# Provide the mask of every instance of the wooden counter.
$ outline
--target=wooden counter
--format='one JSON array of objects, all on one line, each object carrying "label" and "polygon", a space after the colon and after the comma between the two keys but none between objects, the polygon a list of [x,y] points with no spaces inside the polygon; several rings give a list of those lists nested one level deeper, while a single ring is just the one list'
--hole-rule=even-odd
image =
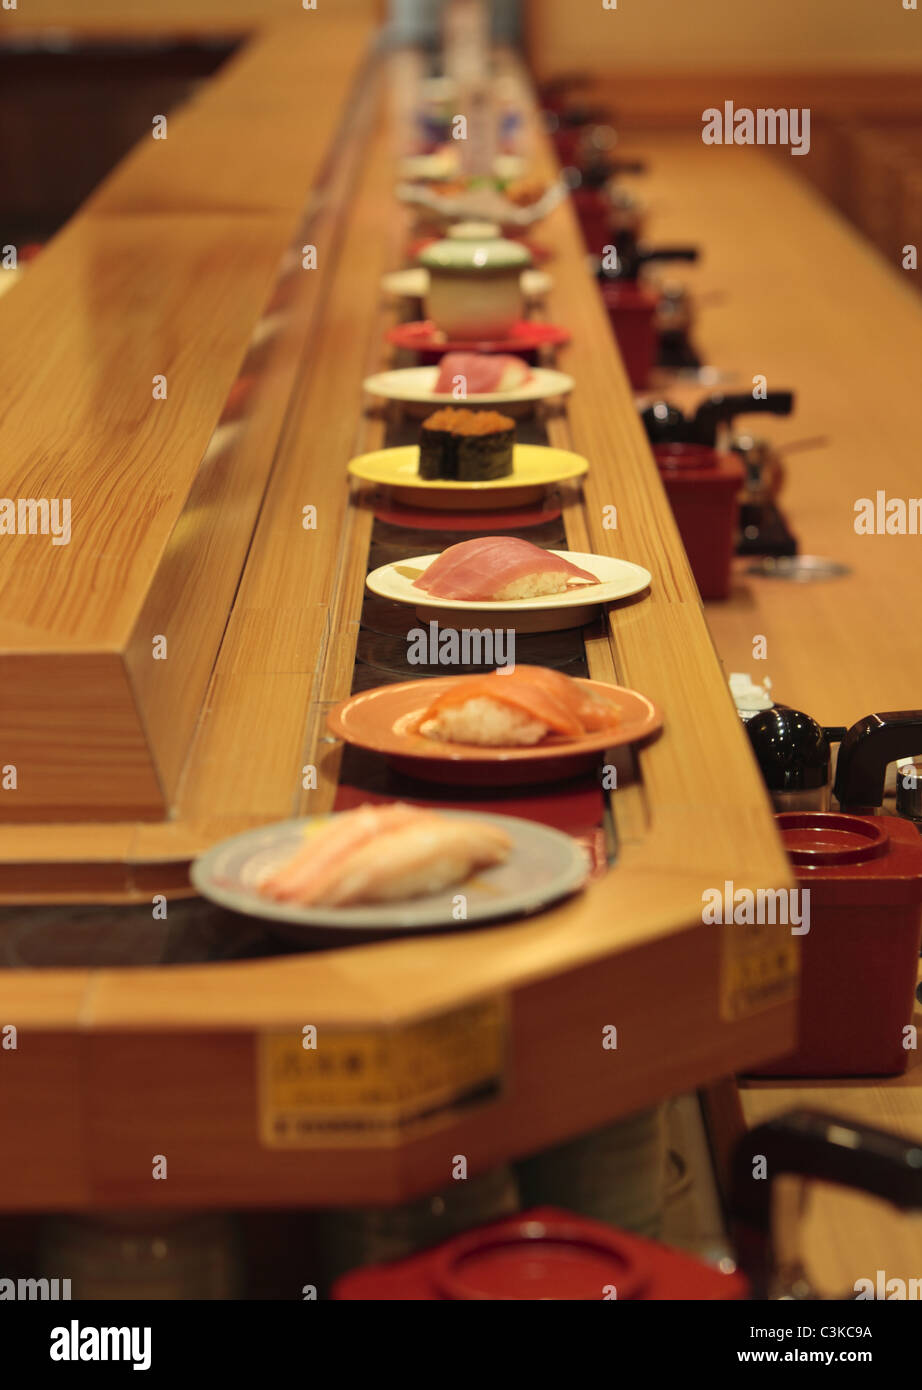
[{"label": "wooden counter", "polygon": [[27,37],[66,33],[81,39],[125,40],[182,36],[203,38],[247,36],[277,27],[295,12],[307,23],[320,19],[324,25],[341,20],[359,20],[364,26],[383,17],[380,0],[321,0],[312,10],[295,0],[197,0],[193,6],[182,0],[106,0],[29,0],[28,4],[0,11],[0,32]]},{"label": "wooden counter", "polygon": [[[741,419],[740,425],[786,446],[816,440],[812,448],[791,450],[782,502],[806,554],[825,556],[851,566],[851,576],[833,582],[798,586],[752,576],[739,561],[730,602],[707,605],[707,620],[725,667],[772,677],[776,697],[830,725],[851,723],[872,711],[919,707],[922,676],[922,627],[910,617],[918,591],[922,536],[860,536],[854,531],[855,502],[883,488],[889,498],[922,496],[914,420],[922,346],[922,311],[909,272],[894,268],[790,170],[784,161],[753,150],[704,146],[694,136],[671,134],[633,135],[625,146],[650,159],[650,177],[632,182],[650,206],[649,240],[695,242],[704,252],[700,267],[668,270],[668,278],[690,283],[701,304],[696,336],[707,363],[735,373],[726,389],[751,391],[753,374],[765,374],[769,388],[795,388],[796,410],[790,418]],[[760,634],[767,639],[767,660],[752,662],[753,639]],[[677,402],[696,394],[671,391]]]},{"label": "wooden counter", "polygon": [[[574,332],[560,363],[579,382],[570,407],[547,421],[552,441],[587,454],[592,465],[584,493],[564,497],[569,545],[633,558],[654,572],[650,595],[615,608],[587,645],[591,673],[643,689],[667,714],[663,736],[618,764],[619,787],[611,798],[618,848],[616,865],[579,897],[525,922],[479,932],[216,966],[3,974],[4,1011],[30,1031],[3,1095],[5,1133],[14,1135],[2,1202],[11,1207],[156,1204],[149,1153],[170,1152],[170,1204],[389,1202],[440,1186],[448,1153],[464,1151],[473,1171],[592,1127],[780,1050],[793,1036],[789,929],[767,928],[747,942],[737,928],[702,924],[702,892],[732,878],[738,888],[783,887],[791,881],[761,784],[721,675],[693,583],[568,206],[561,206],[540,231],[556,252],[548,313]],[[222,417],[218,379],[234,382],[230,337],[248,347],[221,304],[222,258],[202,258],[215,285],[209,322],[191,310],[175,399],[173,449],[151,432],[158,417],[112,390],[113,438],[123,437],[123,409],[137,411],[120,502],[89,486],[104,438],[85,459],[69,459],[90,535],[97,517],[144,516],[153,533],[139,548],[113,526],[112,540],[70,560],[80,584],[110,587],[113,601],[82,618],[123,649],[169,815],[94,823],[6,825],[0,850],[0,879],[9,900],[151,898],[184,887],[190,856],[238,828],[332,805],[341,751],[324,736],[325,710],[349,692],[372,513],[346,486],[347,458],[382,440],[381,414],[363,410],[362,377],[385,360],[383,333],[394,312],[379,303],[380,274],[399,263],[409,226],[391,198],[412,60],[398,55],[367,73],[339,135],[329,185],[309,215],[320,268],[288,322],[299,329],[297,381],[285,415],[242,437],[249,461],[229,464],[224,493],[202,506],[181,503],[216,488],[207,463],[189,472]],[[492,1102],[384,1149],[339,1143],[305,1152],[267,1146],[260,1133],[259,1044],[267,1032],[299,1040],[303,1024],[380,1040],[429,1018],[454,1020],[484,1006],[502,1020],[501,1091]],[[239,115],[218,78],[212,114],[209,88],[177,125],[177,181],[158,180],[149,147],[130,157],[32,270],[27,313],[19,286],[0,305],[16,339],[41,337],[35,323],[45,283],[88,294],[76,239],[142,237],[180,218],[194,240],[233,226],[256,239],[246,306],[230,293],[234,315],[256,322],[270,256],[297,227],[288,165],[272,153],[276,198],[257,180],[231,205],[232,182],[211,168],[224,114],[235,132]],[[82,314],[57,317],[62,353],[94,344],[84,370],[100,392],[103,353],[117,382],[118,355],[89,298]],[[130,596],[118,576],[145,565],[152,596],[169,520],[176,549],[170,612],[138,627],[137,617],[152,600],[139,582]],[[143,643],[178,621],[182,672],[204,693],[193,721],[194,692],[176,675],[158,692]],[[307,127],[289,126],[278,103],[252,99],[253,120],[314,150]],[[251,539],[231,605],[220,586],[233,572],[222,529],[230,521]],[[762,997],[746,983],[742,956],[754,945],[756,967],[782,959],[774,991]],[[36,393],[30,425],[65,439],[63,406],[53,400],[43,423]],[[264,65],[246,53],[237,61],[248,85],[274,72],[269,35]],[[211,594],[207,645],[195,645],[203,592]],[[214,332],[228,336],[227,365],[209,361]],[[317,791],[301,792],[301,768],[311,762],[321,771]],[[616,1055],[601,1049],[602,1028],[614,1022],[620,1037]],[[147,301],[150,329],[160,321],[163,289]],[[317,531],[301,527],[304,504],[317,506]],[[603,508],[618,507],[618,531],[605,529]],[[166,267],[179,313],[181,272]],[[536,159],[550,173],[548,146],[537,142]],[[57,1100],[63,1076],[71,1078],[67,1106]],[[305,159],[302,192],[307,203],[312,163]],[[258,344],[253,375],[266,394]],[[7,439],[11,458],[31,439]],[[36,1147],[68,1162],[36,1160]],[[136,315],[137,341],[152,336]],[[41,602],[26,585],[22,602]]]},{"label": "wooden counter", "polygon": [[[633,184],[650,207],[649,240],[696,242],[704,251],[701,266],[667,274],[691,285],[700,305],[694,336],[708,364],[735,372],[726,389],[747,390],[754,373],[765,373],[769,386],[797,390],[796,412],[788,419],[765,418],[739,421],[782,445],[816,439],[815,447],[791,452],[781,504],[806,553],[824,555],[851,566],[849,578],[797,586],[753,576],[739,560],[730,601],[706,605],[708,623],[725,668],[772,676],[776,698],[829,724],[849,724],[868,713],[922,706],[922,625],[918,622],[922,536],[860,536],[854,532],[854,501],[883,488],[889,497],[922,496],[917,427],[918,365],[922,358],[922,309],[909,272],[895,269],[796,176],[784,159],[746,150],[708,149],[690,135],[636,132],[624,147],[649,160],[649,174]],[[825,1289],[838,1291],[883,1266],[890,1277],[917,1277],[922,1264],[922,1233],[916,1223],[852,1197],[824,1192],[817,1199],[807,1232],[810,1260]],[[922,1139],[922,1065],[914,1052],[906,1076],[888,1081],[758,1083],[740,1091],[746,1118],[752,1123],[800,1104],[814,1105]],[[751,659],[755,636],[767,637],[767,660]],[[689,404],[704,392],[669,389],[670,398]]]}]

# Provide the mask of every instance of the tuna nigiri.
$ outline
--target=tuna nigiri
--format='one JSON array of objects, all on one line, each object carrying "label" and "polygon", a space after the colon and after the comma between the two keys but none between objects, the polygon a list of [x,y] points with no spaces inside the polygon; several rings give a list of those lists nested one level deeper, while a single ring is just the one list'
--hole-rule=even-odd
[{"label": "tuna nigiri", "polygon": [[435,893],[467,879],[474,871],[504,862],[512,845],[507,833],[491,823],[473,818],[447,817],[435,812],[398,803],[382,807],[368,805],[335,816],[310,835],[292,859],[260,881],[259,890],[271,898],[313,906],[345,907],[366,903],[397,902]]},{"label": "tuna nigiri", "polygon": [[551,735],[571,740],[595,732],[614,730],[620,717],[616,706],[571,678],[548,668],[519,665],[482,676],[461,677],[431,703],[420,719],[419,732],[430,739],[484,746],[534,746]]},{"label": "tuna nigiri", "polygon": [[522,359],[511,355],[464,352],[453,352],[443,356],[439,364],[439,371],[434,390],[436,394],[450,394],[458,399],[479,395],[512,390],[530,380],[532,372]]},{"label": "tuna nigiri", "polygon": [[435,597],[457,600],[487,600],[498,601],[536,597],[563,592],[574,583],[598,584],[597,577],[557,555],[519,538],[493,536],[463,542],[449,547],[415,580],[414,586]]}]

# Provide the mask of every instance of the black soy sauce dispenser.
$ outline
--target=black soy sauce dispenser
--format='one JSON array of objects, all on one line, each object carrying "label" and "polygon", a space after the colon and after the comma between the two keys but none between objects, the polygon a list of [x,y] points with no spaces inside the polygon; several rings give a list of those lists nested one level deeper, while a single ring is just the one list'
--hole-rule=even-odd
[{"label": "black soy sauce dispenser", "polygon": [[[774,500],[780,481],[776,454],[766,441],[737,435],[729,444],[744,466],[744,480],[740,498],[739,527],[736,549],[738,555],[796,555],[799,546]],[[716,394],[701,403],[693,417],[687,419],[679,409],[664,400],[653,401],[641,414],[641,420],[652,444],[693,443],[716,447],[722,427],[729,428],[737,416],[764,413],[791,415],[794,404],[794,394],[789,391],[769,391],[764,398],[755,398],[746,393]]]},{"label": "black soy sauce dispenser", "polygon": [[596,278],[602,283],[628,281],[633,283],[637,280],[641,270],[647,264],[678,261],[695,262],[699,257],[699,250],[693,246],[668,246],[648,247],[638,242],[635,236],[624,234],[619,239],[617,246],[617,266],[610,269],[600,260],[593,261]]},{"label": "black soy sauce dispenser", "polygon": [[791,414],[794,406],[794,393],[786,390],[769,391],[762,399],[746,393],[716,394],[703,401],[698,407],[693,417],[686,417],[681,410],[664,400],[652,402],[641,413],[641,419],[651,444],[659,444],[683,442],[703,444],[712,448],[716,447],[721,426],[730,426],[737,416],[764,413],[786,416]]},{"label": "black soy sauce dispenser", "polygon": [[[922,756],[922,709],[871,714],[852,725],[845,733],[838,755],[834,793],[842,810],[856,814],[874,814],[881,808],[884,798],[887,767],[898,760]],[[898,774],[896,812],[908,819],[918,821],[919,788],[916,779]],[[900,787],[905,780],[910,785]]]},{"label": "black soy sauce dispenser", "polygon": [[826,730],[811,716],[783,705],[776,705],[771,709],[760,711],[746,721],[745,728],[776,811],[809,810],[828,811],[830,782],[830,736],[841,735],[841,730]]}]

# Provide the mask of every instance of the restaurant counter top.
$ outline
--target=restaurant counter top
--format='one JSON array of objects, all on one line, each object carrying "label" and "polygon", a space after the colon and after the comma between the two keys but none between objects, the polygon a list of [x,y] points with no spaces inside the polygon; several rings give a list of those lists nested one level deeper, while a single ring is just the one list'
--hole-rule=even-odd
[{"label": "restaurant counter top", "polygon": [[[307,22],[317,21],[317,8],[286,0],[196,0],[193,5],[184,0],[66,0],[29,0],[28,5],[0,10],[0,32],[26,38],[52,33],[58,41],[63,33],[82,39],[172,38],[179,35],[200,38],[249,35],[277,27],[291,17],[293,8],[302,12],[300,18]],[[366,27],[380,15],[377,0],[333,0],[333,4],[322,4],[321,19],[327,28],[329,20],[358,19]]]},{"label": "restaurant counter top", "polygon": [[[387,361],[380,276],[404,259],[410,220],[393,195],[416,71],[413,55],[383,57],[361,70],[364,34],[345,44],[335,24],[321,45],[273,29],[238,56],[174,119],[162,148],[146,141],[109,177],[0,304],[3,374],[18,390],[0,441],[11,466],[6,490],[75,497],[72,545],[24,552],[34,538],[15,536],[0,554],[0,582],[10,595],[0,643],[18,674],[13,696],[45,726],[22,746],[24,819],[4,801],[0,888],[9,903],[146,902],[188,892],[188,861],[205,847],[243,828],[333,807],[343,750],[325,734],[325,712],[351,690],[374,501],[347,488],[346,461],[385,440],[385,413],[363,407],[362,378]],[[30,1034],[4,1091],[8,1206],[140,1205],[152,1200],[147,1154],[169,1145],[172,1203],[393,1201],[438,1187],[447,1153],[462,1145],[473,1171],[578,1133],[778,1051],[792,1040],[795,961],[783,926],[749,934],[702,923],[703,893],[731,877],[740,888],[785,887],[791,880],[760,781],[716,659],[692,579],[567,203],[539,229],[554,254],[547,314],[574,335],[559,361],[578,381],[571,403],[540,418],[551,442],[589,457],[586,490],[560,493],[568,546],[638,561],[654,574],[650,594],[617,606],[585,639],[589,675],[641,689],[664,709],[664,733],[616,763],[608,864],[582,894],[533,918],[494,929],[214,964],[3,971],[5,1007]],[[486,1019],[495,1066],[490,1103],[447,1114],[443,1124],[377,1149],[341,1139],[304,1152],[269,1140],[264,1050],[279,1035],[298,1048],[306,1022],[371,1043],[430,1022],[462,1030]],[[532,110],[531,137],[540,173],[555,172]],[[48,702],[72,719],[49,753]],[[315,244],[317,271],[301,272],[303,245]],[[328,90],[325,102],[303,78],[306,63]],[[152,662],[151,641],[168,638],[170,658]],[[619,1031],[616,1054],[598,1041],[613,1022]],[[150,397],[156,374],[169,381],[168,398]],[[301,525],[306,503],[316,508],[317,529]],[[304,789],[303,768],[317,768],[318,786]],[[47,818],[64,798],[69,818]]]}]

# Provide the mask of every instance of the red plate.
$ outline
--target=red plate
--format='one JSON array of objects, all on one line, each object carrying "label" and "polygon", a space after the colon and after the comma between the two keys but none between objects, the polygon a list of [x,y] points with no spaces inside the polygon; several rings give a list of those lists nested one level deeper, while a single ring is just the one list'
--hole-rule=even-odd
[{"label": "red plate", "polygon": [[400,348],[412,351],[445,353],[459,351],[490,353],[516,353],[536,350],[542,347],[560,345],[568,342],[571,336],[568,330],[560,326],[538,321],[519,321],[508,336],[500,339],[455,341],[445,339],[430,320],[403,322],[386,333],[387,341]]},{"label": "red plate", "polygon": [[619,708],[622,720],[614,730],[573,739],[551,737],[534,747],[486,747],[434,741],[414,731],[429,703],[457,682],[459,676],[430,678],[378,687],[352,696],[329,711],[327,722],[330,731],[348,743],[383,754],[393,766],[413,777],[445,784],[502,787],[537,783],[576,775],[591,768],[605,749],[647,738],[662,726],[663,717],[656,705],[645,696],[625,688],[581,679],[580,683],[612,700]]}]

